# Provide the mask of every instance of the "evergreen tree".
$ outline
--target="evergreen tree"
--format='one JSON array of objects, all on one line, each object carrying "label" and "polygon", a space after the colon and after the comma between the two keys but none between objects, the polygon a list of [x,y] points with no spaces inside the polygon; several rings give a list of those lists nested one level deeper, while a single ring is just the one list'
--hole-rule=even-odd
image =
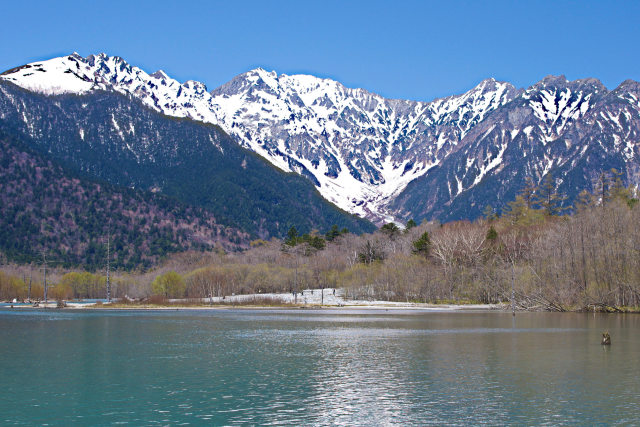
[{"label": "evergreen tree", "polygon": [[341,233],[336,224],[334,224],[331,228],[325,235],[327,241],[333,241],[333,240],[341,235]]},{"label": "evergreen tree", "polygon": [[297,230],[294,225],[288,230],[287,235],[287,239],[284,243],[290,246],[295,246],[298,242],[298,234]]},{"label": "evergreen tree", "polygon": [[431,247],[430,235],[426,230],[417,240],[413,242],[413,253],[425,257],[425,258],[429,256]]},{"label": "evergreen tree", "polygon": [[380,229],[381,232],[386,235],[391,239],[393,239],[400,233],[400,229],[398,227],[395,223],[391,222],[391,223],[384,224]]},{"label": "evergreen tree", "polygon": [[561,204],[566,198],[557,193],[555,183],[551,173],[548,173],[543,180],[542,184],[538,189],[537,197],[535,202],[548,216],[559,215],[564,209]]},{"label": "evergreen tree", "polygon": [[498,234],[493,225],[491,225],[486,235],[486,240],[492,243],[494,243],[497,239],[498,238]]},{"label": "evergreen tree", "polygon": [[406,224],[406,230],[409,230],[417,226],[417,224],[414,219],[409,219],[407,223]]},{"label": "evergreen tree", "polygon": [[534,196],[538,188],[535,184],[533,179],[530,175],[525,178],[525,186],[521,190],[519,194],[521,195],[527,207],[527,208],[531,208],[534,201]]}]

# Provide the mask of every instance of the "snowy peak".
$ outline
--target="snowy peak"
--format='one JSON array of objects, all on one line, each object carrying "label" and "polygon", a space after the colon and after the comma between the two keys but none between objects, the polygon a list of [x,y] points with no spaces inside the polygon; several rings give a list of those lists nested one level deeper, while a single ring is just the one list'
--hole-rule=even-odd
[{"label": "snowy peak", "polygon": [[363,89],[350,89],[335,81],[306,75],[288,75],[257,69],[240,75],[211,93],[222,126],[244,145],[261,154],[283,169],[298,172],[311,178],[325,197],[347,210],[367,217],[384,216],[384,205],[409,182],[425,173],[449,153],[469,130],[489,113],[512,99],[519,92],[510,84],[487,79],[467,93],[438,100],[430,103],[387,99]]},{"label": "snowy peak", "polygon": [[543,123],[535,125],[544,133],[544,142],[550,142],[556,139],[577,120],[585,116],[590,109],[607,91],[606,87],[598,80],[592,78],[569,81],[563,76],[547,76],[541,81],[532,86],[524,92],[523,97],[528,103],[536,118]]},{"label": "snowy peak", "polygon": [[[161,70],[149,74],[119,57],[101,54],[84,57],[74,54],[30,64],[4,72],[0,78],[30,90],[50,95],[69,93],[81,94],[96,90],[115,91],[138,99],[147,106],[168,116],[181,117],[219,125],[241,145],[254,151],[282,170],[298,172],[310,179],[324,197],[346,210],[374,220],[388,220],[395,215],[389,208],[409,184],[432,174],[448,174],[434,191],[444,198],[429,202],[449,205],[475,188],[485,179],[501,172],[518,156],[525,156],[528,174],[539,178],[553,168],[587,155],[585,144],[597,144],[610,152],[624,150],[626,158],[638,158],[640,83],[626,81],[610,93],[599,80],[591,78],[569,81],[563,76],[548,76],[525,90],[491,78],[484,80],[467,92],[427,102],[385,98],[366,89],[348,88],[336,81],[304,74],[288,75],[257,68],[241,74],[209,93],[203,83],[191,80],[181,84]],[[602,136],[607,128],[613,136]]]},{"label": "snowy peak", "polygon": [[86,58],[74,53],[67,56],[30,64],[10,70],[2,74],[1,78],[29,90],[49,95],[56,95],[68,93],[82,94],[95,90],[112,90],[120,93],[133,95],[149,107],[168,115],[178,117],[187,117],[204,122],[217,123],[217,118],[209,106],[210,97],[204,84],[191,81],[181,84],[161,70],[150,75],[139,68],[129,64],[122,58],[105,54],[91,55]]}]

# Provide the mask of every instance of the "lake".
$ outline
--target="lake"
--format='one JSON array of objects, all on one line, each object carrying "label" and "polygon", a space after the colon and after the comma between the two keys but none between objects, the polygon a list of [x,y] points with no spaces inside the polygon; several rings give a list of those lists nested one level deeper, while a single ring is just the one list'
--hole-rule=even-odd
[{"label": "lake", "polygon": [[[360,425],[419,424],[640,424],[640,315],[520,313],[514,318],[506,312],[436,312],[393,310],[232,310],[122,311],[44,310],[4,308],[0,310],[0,372],[2,388],[0,423],[4,425],[20,424],[81,425],[120,424],[143,425],[337,424]],[[612,346],[600,346],[602,331],[611,331]]]}]

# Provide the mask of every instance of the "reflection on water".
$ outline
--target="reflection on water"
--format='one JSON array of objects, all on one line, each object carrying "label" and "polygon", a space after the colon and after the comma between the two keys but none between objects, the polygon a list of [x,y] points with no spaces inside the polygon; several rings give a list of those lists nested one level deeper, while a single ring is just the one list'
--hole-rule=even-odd
[{"label": "reflection on water", "polygon": [[[371,425],[376,424],[555,424],[632,423],[640,419],[638,375],[640,371],[640,316],[531,313],[524,314],[465,312],[459,313],[396,311],[262,311],[234,310],[171,312],[89,312],[13,310],[0,310],[0,357],[4,391],[0,406],[0,421],[4,424],[26,423],[139,424],[325,424]],[[609,348],[598,344],[602,330],[610,330],[614,344]]]}]

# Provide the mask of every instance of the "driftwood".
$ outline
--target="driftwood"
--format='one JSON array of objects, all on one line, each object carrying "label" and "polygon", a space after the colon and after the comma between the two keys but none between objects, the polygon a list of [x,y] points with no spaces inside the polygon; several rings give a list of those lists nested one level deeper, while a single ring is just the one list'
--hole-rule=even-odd
[{"label": "driftwood", "polygon": [[516,306],[519,310],[534,311],[542,311],[565,312],[568,310],[561,305],[547,299],[541,295],[527,295],[517,292],[514,293]]},{"label": "driftwood", "polygon": [[625,311],[619,307],[606,305],[608,304],[594,302],[589,304],[585,307],[584,311],[594,311],[610,313],[624,313]]}]

